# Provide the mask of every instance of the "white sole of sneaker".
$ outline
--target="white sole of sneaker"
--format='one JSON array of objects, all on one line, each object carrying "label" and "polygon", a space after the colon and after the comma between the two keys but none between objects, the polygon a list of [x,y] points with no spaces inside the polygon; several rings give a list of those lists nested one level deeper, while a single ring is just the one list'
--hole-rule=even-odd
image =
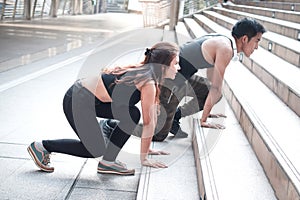
[{"label": "white sole of sneaker", "polygon": [[127,172],[120,172],[105,170],[107,171],[97,169],[97,173],[104,174],[108,174],[123,175],[134,175],[135,174],[135,170],[134,170]]}]

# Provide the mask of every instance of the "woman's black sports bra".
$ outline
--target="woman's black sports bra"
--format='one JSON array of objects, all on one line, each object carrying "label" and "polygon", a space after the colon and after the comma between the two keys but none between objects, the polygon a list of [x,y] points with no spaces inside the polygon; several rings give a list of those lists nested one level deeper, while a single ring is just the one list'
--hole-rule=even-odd
[{"label": "woman's black sports bra", "polygon": [[111,74],[102,74],[102,78],[104,85],[112,99],[114,104],[121,105],[127,105],[132,106],[136,104],[140,101],[141,96],[140,92],[136,87],[135,85],[117,84],[115,84],[115,81],[118,76]]}]

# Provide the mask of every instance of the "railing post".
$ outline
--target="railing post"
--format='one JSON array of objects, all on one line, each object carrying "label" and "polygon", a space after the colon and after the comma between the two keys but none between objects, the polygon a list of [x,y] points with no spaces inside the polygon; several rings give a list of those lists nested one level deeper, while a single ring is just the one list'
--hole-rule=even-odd
[{"label": "railing post", "polygon": [[94,10],[94,14],[101,12],[100,11],[99,6],[100,8],[101,2],[100,0],[95,0]]},{"label": "railing post", "polygon": [[41,13],[41,19],[43,17],[44,11],[46,0],[43,0],[42,8]]},{"label": "railing post", "polygon": [[71,0],[71,11],[72,9],[71,14],[73,15],[82,14],[83,6],[82,8],[83,1],[81,0]]},{"label": "railing post", "polygon": [[31,0],[24,0],[24,9],[25,19],[30,20],[31,18]]},{"label": "railing post", "polygon": [[57,17],[57,0],[52,0],[51,3],[51,8],[50,11],[51,9],[50,16],[53,17]]},{"label": "railing post", "polygon": [[71,14],[74,15],[76,14],[77,2],[77,0],[71,0]]},{"label": "railing post", "polygon": [[176,0],[171,0],[170,11],[170,17],[169,30],[175,30],[175,26],[177,25],[179,10],[179,3],[182,1]]},{"label": "railing post", "polygon": [[105,0],[100,0],[101,4],[100,8],[100,12],[103,13],[107,12],[107,1]]},{"label": "railing post", "polygon": [[32,13],[32,18],[36,17],[35,16],[35,12],[36,8],[37,0],[34,0],[33,8]]},{"label": "railing post", "polygon": [[15,19],[16,11],[16,9],[18,4],[18,0],[15,0],[15,1],[14,7],[13,14],[12,18]]}]

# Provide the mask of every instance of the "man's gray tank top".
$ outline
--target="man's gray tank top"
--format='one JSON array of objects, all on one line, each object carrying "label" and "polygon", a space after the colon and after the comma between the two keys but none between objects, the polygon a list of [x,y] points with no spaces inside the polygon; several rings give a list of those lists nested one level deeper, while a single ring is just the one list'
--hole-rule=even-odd
[{"label": "man's gray tank top", "polygon": [[[209,34],[195,39],[182,45],[180,48],[180,57],[179,64],[181,68],[177,77],[175,77],[178,79],[183,76],[186,80],[188,79],[200,69],[209,68],[215,67],[214,66],[214,65],[209,63],[204,59],[203,54],[201,48],[203,42],[210,38],[219,36],[223,36],[228,38],[231,42],[231,45],[233,49],[233,44],[231,40],[231,39],[226,36],[219,34]],[[175,80],[177,83],[176,79]]]}]

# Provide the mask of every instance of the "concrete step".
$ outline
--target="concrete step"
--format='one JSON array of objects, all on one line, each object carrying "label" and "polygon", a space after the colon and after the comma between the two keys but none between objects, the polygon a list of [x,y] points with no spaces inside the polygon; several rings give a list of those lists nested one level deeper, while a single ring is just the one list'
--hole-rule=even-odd
[{"label": "concrete step", "polygon": [[[299,199],[299,192],[300,180],[299,170],[300,168],[298,159],[300,150],[297,144],[300,138],[298,133],[300,129],[299,117],[288,107],[268,88],[252,73],[239,62],[232,62],[225,73],[225,79],[224,92],[226,97],[234,112],[259,160],[262,165],[267,176],[274,189],[278,199]],[[197,19],[200,23],[201,27],[209,29],[213,32],[229,33],[226,29],[202,15],[197,15]],[[286,124],[288,124],[290,131],[286,131]],[[278,113],[279,117],[273,113]],[[271,60],[272,58],[265,60]]]},{"label": "concrete step", "polygon": [[[179,45],[183,44],[189,41],[190,39],[191,41],[191,37],[186,27],[184,22],[179,21],[175,27],[176,34],[177,38],[177,41]],[[184,18],[187,19],[189,18]]]},{"label": "concrete step", "polygon": [[231,10],[235,10],[243,12],[251,13],[253,14],[260,15],[273,18],[278,19],[284,20],[297,23],[300,23],[300,12],[294,11],[289,11],[276,9],[259,7],[242,5],[224,5],[224,7]]},{"label": "concrete step", "polygon": [[[285,61],[285,60],[262,48],[260,48],[249,58],[243,57],[242,62],[255,74],[283,101],[296,113],[300,116],[300,110],[299,106],[300,100],[300,84],[297,80],[300,75],[300,70],[295,66]],[[203,12],[205,16],[198,14],[194,16],[195,20],[204,28],[209,27],[208,31],[213,32],[221,32],[230,35],[230,29],[236,21],[236,20],[227,17],[211,11],[205,11]],[[272,42],[277,43],[283,44],[285,42],[288,44],[292,40],[284,36],[274,37],[274,34],[268,32],[263,35],[263,39],[272,40]],[[227,29],[223,27],[216,23],[217,22],[228,28]],[[208,16],[215,21],[213,21],[205,17]],[[285,53],[278,52],[279,56],[280,55]],[[203,25],[204,22],[207,25]],[[287,60],[290,57],[286,57]],[[299,48],[300,51],[300,45]]]},{"label": "concrete step", "polygon": [[165,27],[164,25],[163,34],[162,40],[168,42],[172,42],[176,43],[178,42],[174,31],[169,29],[169,25],[166,25]]},{"label": "concrete step", "polygon": [[128,10],[122,2],[122,4],[118,3],[108,3],[107,6],[107,12],[116,12],[127,13],[128,11]]},{"label": "concrete step", "polygon": [[194,131],[195,137],[193,145],[196,157],[196,161],[199,172],[200,190],[202,199],[212,200],[241,200],[239,199],[247,200],[260,199],[275,200],[276,197],[265,173],[242,130],[226,100],[223,98],[214,109],[214,112],[219,112],[221,111],[228,117],[221,122],[227,128],[223,130],[218,130],[202,128],[199,123],[199,118],[194,118]]},{"label": "concrete step", "polygon": [[128,10],[119,6],[108,6],[106,11],[108,12],[115,13],[128,13]]},{"label": "concrete step", "polygon": [[280,3],[284,2],[295,3],[299,3],[299,1],[297,0],[273,0],[271,1]]},{"label": "concrete step", "polygon": [[218,32],[223,34],[229,36],[231,35],[225,27],[218,25],[218,23],[210,19],[204,15],[198,14],[194,14],[193,16],[194,20],[198,23],[200,27],[204,28],[206,32],[210,33],[213,32]]},{"label": "concrete step", "polygon": [[270,31],[298,40],[299,36],[300,24],[283,20],[276,19],[268,17],[256,15],[248,13],[237,11],[229,10],[225,8],[215,7],[214,6],[213,10],[223,15],[237,19],[241,17],[250,17],[255,19],[264,25],[268,31]]},{"label": "concrete step", "polygon": [[204,29],[199,26],[199,25],[194,19],[190,18],[185,18],[183,19],[187,29],[190,34],[192,38],[194,38],[200,35],[203,35],[207,32]]},{"label": "concrete step", "polygon": [[298,2],[295,0],[295,2],[290,1],[286,2],[282,2],[268,1],[255,1],[235,0],[235,2],[236,4],[249,5],[257,7],[271,8],[276,9],[291,11],[295,11],[299,12],[300,10],[300,2]]}]

